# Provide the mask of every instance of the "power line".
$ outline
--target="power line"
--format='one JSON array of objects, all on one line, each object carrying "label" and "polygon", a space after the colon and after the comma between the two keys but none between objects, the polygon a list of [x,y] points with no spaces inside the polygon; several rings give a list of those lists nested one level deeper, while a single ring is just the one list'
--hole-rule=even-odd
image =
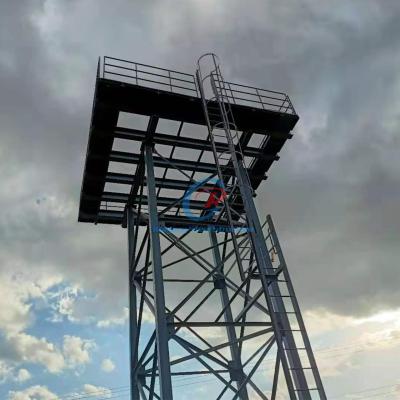
[{"label": "power line", "polygon": [[103,396],[104,399],[108,399],[111,397],[104,397],[107,396],[110,391],[112,393],[111,394],[128,391],[130,390],[130,386],[119,386],[121,387],[109,388],[105,388],[99,389],[90,393],[85,392],[77,393],[73,393],[65,394],[57,397],[61,400],[80,400],[92,398],[95,396],[100,397],[98,396]]},{"label": "power line", "polygon": [[382,386],[374,387],[354,392],[349,393],[345,393],[338,396],[331,397],[332,400],[342,398],[349,395],[357,395],[375,391],[383,389],[392,388],[395,390],[377,393],[366,396],[363,396],[363,398],[370,398],[378,396],[383,395],[394,393],[396,393],[396,390],[399,384],[397,383],[393,383],[395,384],[390,384]]},{"label": "power line", "polygon": [[[130,393],[122,393],[130,390],[130,385],[119,386],[119,387],[100,389],[91,393],[71,393],[58,396],[60,400],[78,400],[91,399],[95,396],[103,396],[104,399],[112,399],[117,398],[120,396],[128,396]],[[334,347],[327,347],[318,349],[314,352],[318,354],[323,353],[320,357],[325,359],[340,356],[348,353],[342,350],[366,346],[367,343],[359,341],[361,342],[356,342],[350,345]],[[194,376],[190,377],[178,377],[173,380],[180,382],[189,381],[182,384],[174,385],[174,388],[184,387],[189,385],[213,382],[215,379],[200,379]],[[335,399],[340,398],[348,395],[359,394],[390,387],[396,388],[396,382],[395,384],[382,386],[349,393],[346,393],[330,398]],[[261,363],[261,366],[275,362],[275,360],[266,360]],[[395,338],[388,338],[381,341],[396,341],[400,340]],[[367,351],[367,349],[360,349],[353,353],[359,353]],[[113,397],[105,397],[108,393],[110,390],[112,394]],[[257,371],[260,372],[267,370],[267,368],[264,368]],[[389,394],[393,392],[385,392],[384,394]],[[323,355],[327,353],[335,353],[333,354]],[[113,396],[116,393],[118,397]],[[251,367],[252,363],[248,365]],[[372,395],[371,397],[376,396]]]}]

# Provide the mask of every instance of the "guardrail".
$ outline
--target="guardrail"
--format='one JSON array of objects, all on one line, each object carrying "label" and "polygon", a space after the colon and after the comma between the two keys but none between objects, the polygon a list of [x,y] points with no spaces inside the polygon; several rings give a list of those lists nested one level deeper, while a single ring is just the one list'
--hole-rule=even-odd
[{"label": "guardrail", "polygon": [[268,90],[221,80],[215,74],[214,81],[217,91],[224,100],[232,104],[237,104],[249,106],[285,113],[296,114],[294,107],[287,94],[280,92]]},{"label": "guardrail", "polygon": [[[102,62],[98,66],[97,74],[99,77],[138,85],[198,97],[200,96],[194,75],[181,72],[129,61],[112,57],[104,56]],[[267,90],[226,81],[222,81],[215,79],[214,81],[219,92],[226,102],[290,114],[296,114],[294,107],[289,98],[285,93]]]},{"label": "guardrail", "polygon": [[111,79],[148,87],[160,89],[177,93],[185,94],[198,97],[198,91],[194,75],[138,63],[111,57],[104,56],[102,65],[102,78]]}]

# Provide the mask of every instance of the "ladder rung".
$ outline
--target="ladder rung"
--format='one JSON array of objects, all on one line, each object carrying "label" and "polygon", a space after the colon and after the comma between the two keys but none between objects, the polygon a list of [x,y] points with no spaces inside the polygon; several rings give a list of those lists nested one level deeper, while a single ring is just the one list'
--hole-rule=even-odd
[{"label": "ladder rung", "polygon": [[285,351],[289,351],[302,350],[307,350],[307,349],[303,347],[304,348],[284,348]]},{"label": "ladder rung", "polygon": [[294,311],[274,311],[275,313],[288,314],[296,314],[296,312]]}]

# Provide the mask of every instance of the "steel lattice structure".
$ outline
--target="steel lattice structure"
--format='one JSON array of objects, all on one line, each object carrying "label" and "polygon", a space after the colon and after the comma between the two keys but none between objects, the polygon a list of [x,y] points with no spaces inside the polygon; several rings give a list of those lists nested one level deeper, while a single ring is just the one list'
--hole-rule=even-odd
[{"label": "steel lattice structure", "polygon": [[[206,54],[198,60],[196,76],[108,57],[99,60],[87,156],[82,187],[79,220],[85,222],[120,224],[128,230],[131,385],[131,399],[178,399],[188,377],[206,376],[207,391],[201,397],[221,399],[327,399],[323,387],[279,241],[270,215],[261,225],[254,202],[255,192],[299,119],[288,95],[228,82],[223,79],[217,58],[214,54]],[[147,116],[147,130],[118,126],[121,112]],[[176,121],[177,132],[167,134],[159,132],[160,121]],[[127,152],[128,144],[136,143],[136,147]],[[123,148],[116,148],[117,141]]]}]

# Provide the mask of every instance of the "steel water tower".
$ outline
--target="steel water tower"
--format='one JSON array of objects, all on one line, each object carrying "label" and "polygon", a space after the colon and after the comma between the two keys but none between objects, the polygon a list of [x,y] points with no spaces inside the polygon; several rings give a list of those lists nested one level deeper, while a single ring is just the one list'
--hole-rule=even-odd
[{"label": "steel water tower", "polygon": [[[270,216],[261,224],[254,202],[256,192],[299,119],[287,94],[224,81],[218,59],[214,54],[206,54],[199,59],[195,75],[108,57],[99,60],[87,152],[80,200],[79,221],[100,224],[116,224],[128,229],[131,399],[179,399],[188,385],[194,398],[223,399],[289,399],[294,400],[327,399],[324,390],[277,234]],[[205,385],[201,395],[194,391],[196,381]],[[122,116],[139,125],[122,126]]]}]

